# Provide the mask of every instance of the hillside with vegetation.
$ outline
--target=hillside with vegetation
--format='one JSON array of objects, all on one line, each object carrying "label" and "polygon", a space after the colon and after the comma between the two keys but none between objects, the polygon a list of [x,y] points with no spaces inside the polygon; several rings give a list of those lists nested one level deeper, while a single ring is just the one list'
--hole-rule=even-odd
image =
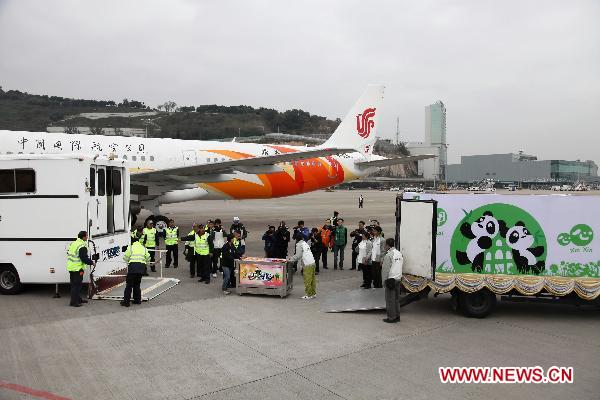
[{"label": "hillside with vegetation", "polygon": [[[36,95],[16,90],[4,90],[0,86],[0,129],[14,130],[45,131],[48,126],[71,127],[83,126],[101,128],[111,127],[147,129],[149,136],[188,139],[212,140],[244,136],[258,136],[272,132],[282,132],[301,135],[310,134],[328,134],[333,132],[339,123],[339,119],[334,121],[297,109],[282,112],[267,108],[256,108],[244,105],[236,106],[203,105],[178,107],[172,100],[153,108],[140,101],[125,99],[121,102],[64,98],[58,96]],[[82,113],[95,113],[101,117],[90,118]]]}]

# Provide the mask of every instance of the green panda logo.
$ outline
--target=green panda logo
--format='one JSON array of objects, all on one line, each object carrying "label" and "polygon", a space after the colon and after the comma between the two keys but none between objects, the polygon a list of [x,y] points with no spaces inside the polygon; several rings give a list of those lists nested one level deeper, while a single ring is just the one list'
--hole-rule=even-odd
[{"label": "green panda logo", "polygon": [[557,242],[562,246],[566,246],[571,243],[577,246],[587,246],[593,241],[594,235],[592,228],[588,225],[584,224],[577,224],[571,228],[569,233],[564,232],[559,234],[557,238]]},{"label": "green panda logo", "polygon": [[465,216],[456,227],[451,238],[451,260],[456,273],[514,274],[529,274],[538,275],[544,273],[547,246],[545,234],[536,219],[524,210],[511,204],[499,203],[492,203],[477,208],[469,212],[465,211]]},{"label": "green panda logo", "polygon": [[442,208],[438,208],[437,211],[437,226],[440,227],[444,225],[447,221],[447,216],[448,218],[446,211]]}]

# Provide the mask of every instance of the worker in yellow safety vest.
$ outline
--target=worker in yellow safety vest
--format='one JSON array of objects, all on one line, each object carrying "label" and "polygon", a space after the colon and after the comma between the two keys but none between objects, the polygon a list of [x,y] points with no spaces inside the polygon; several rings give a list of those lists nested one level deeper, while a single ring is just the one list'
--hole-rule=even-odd
[{"label": "worker in yellow safety vest", "polygon": [[71,294],[70,299],[70,306],[75,307],[80,307],[83,303],[87,303],[87,300],[81,298],[81,291],[84,273],[86,265],[94,265],[95,263],[88,257],[87,245],[88,235],[86,231],[80,231],[78,234],[77,239],[70,244],[67,251],[67,259],[66,268],[69,273],[70,277]]},{"label": "worker in yellow safety vest", "polygon": [[206,284],[210,284],[210,271],[211,259],[214,248],[212,236],[205,230],[205,224],[198,224],[197,229],[194,235],[189,235],[181,238],[182,241],[187,241],[194,240],[195,261],[196,267],[200,276],[199,282],[203,282]]},{"label": "worker in yellow safety vest", "polygon": [[[191,240],[185,241],[184,255],[186,256],[186,260],[190,263],[190,278],[196,278],[195,257],[195,248],[194,250],[195,239]],[[188,236],[194,236],[198,225],[194,223],[191,230],[188,234]],[[198,270],[198,278],[200,275],[200,270]]]},{"label": "worker in yellow safety vest", "polygon": [[155,251],[158,246],[158,240],[157,231],[154,227],[154,223],[150,220],[147,224],[147,227],[143,229],[142,243],[150,253],[150,264],[152,272],[156,272],[155,265]]},{"label": "worker in yellow safety vest", "polygon": [[166,255],[166,263],[165,268],[170,268],[172,258],[174,263],[173,265],[175,269],[178,267],[178,244],[179,228],[175,224],[173,219],[168,220],[168,227],[164,231],[165,243],[167,252]]},{"label": "worker in yellow safety vest", "polygon": [[141,291],[140,287],[142,276],[145,272],[147,263],[150,261],[150,255],[147,249],[137,240],[133,240],[132,244],[127,249],[124,254],[124,260],[128,265],[128,270],[126,278],[126,286],[124,292],[124,297],[120,304],[129,308],[132,291],[133,291],[133,304],[141,304]]}]

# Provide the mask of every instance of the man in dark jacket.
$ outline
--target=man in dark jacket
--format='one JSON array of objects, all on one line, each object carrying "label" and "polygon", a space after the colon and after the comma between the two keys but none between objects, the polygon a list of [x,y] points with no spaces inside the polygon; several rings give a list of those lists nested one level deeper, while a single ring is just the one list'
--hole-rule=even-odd
[{"label": "man in dark jacket", "polygon": [[221,265],[223,269],[223,278],[222,289],[224,294],[227,295],[231,293],[228,289],[233,286],[231,284],[231,279],[234,273],[235,269],[235,260],[241,258],[239,253],[233,244],[234,235],[227,235],[227,242],[223,246],[221,250]]},{"label": "man in dark jacket", "polygon": [[246,239],[249,232],[247,230],[243,223],[240,222],[240,218],[236,216],[233,220],[233,223],[230,228],[230,234],[234,234],[234,232],[238,232],[240,235],[240,244],[238,248],[238,250],[242,256],[245,252],[245,239]]},{"label": "man in dark jacket", "polygon": [[358,228],[351,232],[350,236],[353,240],[351,245],[352,251],[352,265],[351,269],[354,270],[357,268],[357,262],[356,262],[358,254],[358,246],[362,240],[363,232],[365,232],[365,221],[359,221]]},{"label": "man in dark jacket", "polygon": [[290,232],[286,225],[285,221],[281,221],[275,235],[276,257],[284,259],[287,258],[288,252],[288,247],[291,237]]},{"label": "man in dark jacket", "polygon": [[315,260],[315,267],[316,265],[315,274],[318,275],[320,271],[319,267],[320,255],[321,257],[322,244],[321,235],[318,228],[313,227],[309,236],[309,243],[311,251]]},{"label": "man in dark jacket", "polygon": [[268,258],[274,258],[275,256],[275,226],[269,226],[269,229],[263,234],[262,239],[264,241],[264,245],[265,257]]}]

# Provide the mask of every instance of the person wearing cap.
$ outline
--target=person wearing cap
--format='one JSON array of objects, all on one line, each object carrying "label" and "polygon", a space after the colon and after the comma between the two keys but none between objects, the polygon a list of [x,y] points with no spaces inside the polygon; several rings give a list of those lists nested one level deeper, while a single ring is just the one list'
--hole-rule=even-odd
[{"label": "person wearing cap", "polygon": [[276,231],[275,236],[275,247],[276,245],[275,257],[283,259],[287,258],[288,252],[288,247],[290,240],[290,231],[286,225],[285,221],[281,221]]},{"label": "person wearing cap", "polygon": [[247,238],[248,232],[245,227],[243,223],[240,222],[240,218],[236,216],[236,217],[233,218],[233,223],[230,228],[230,234],[234,234],[234,232],[239,232],[240,236],[240,241],[238,251],[242,256],[245,252],[245,239]]},{"label": "person wearing cap", "polygon": [[270,225],[267,231],[263,234],[262,239],[264,242],[264,250],[266,258],[275,258],[275,250],[274,252],[275,246],[275,226]]}]

